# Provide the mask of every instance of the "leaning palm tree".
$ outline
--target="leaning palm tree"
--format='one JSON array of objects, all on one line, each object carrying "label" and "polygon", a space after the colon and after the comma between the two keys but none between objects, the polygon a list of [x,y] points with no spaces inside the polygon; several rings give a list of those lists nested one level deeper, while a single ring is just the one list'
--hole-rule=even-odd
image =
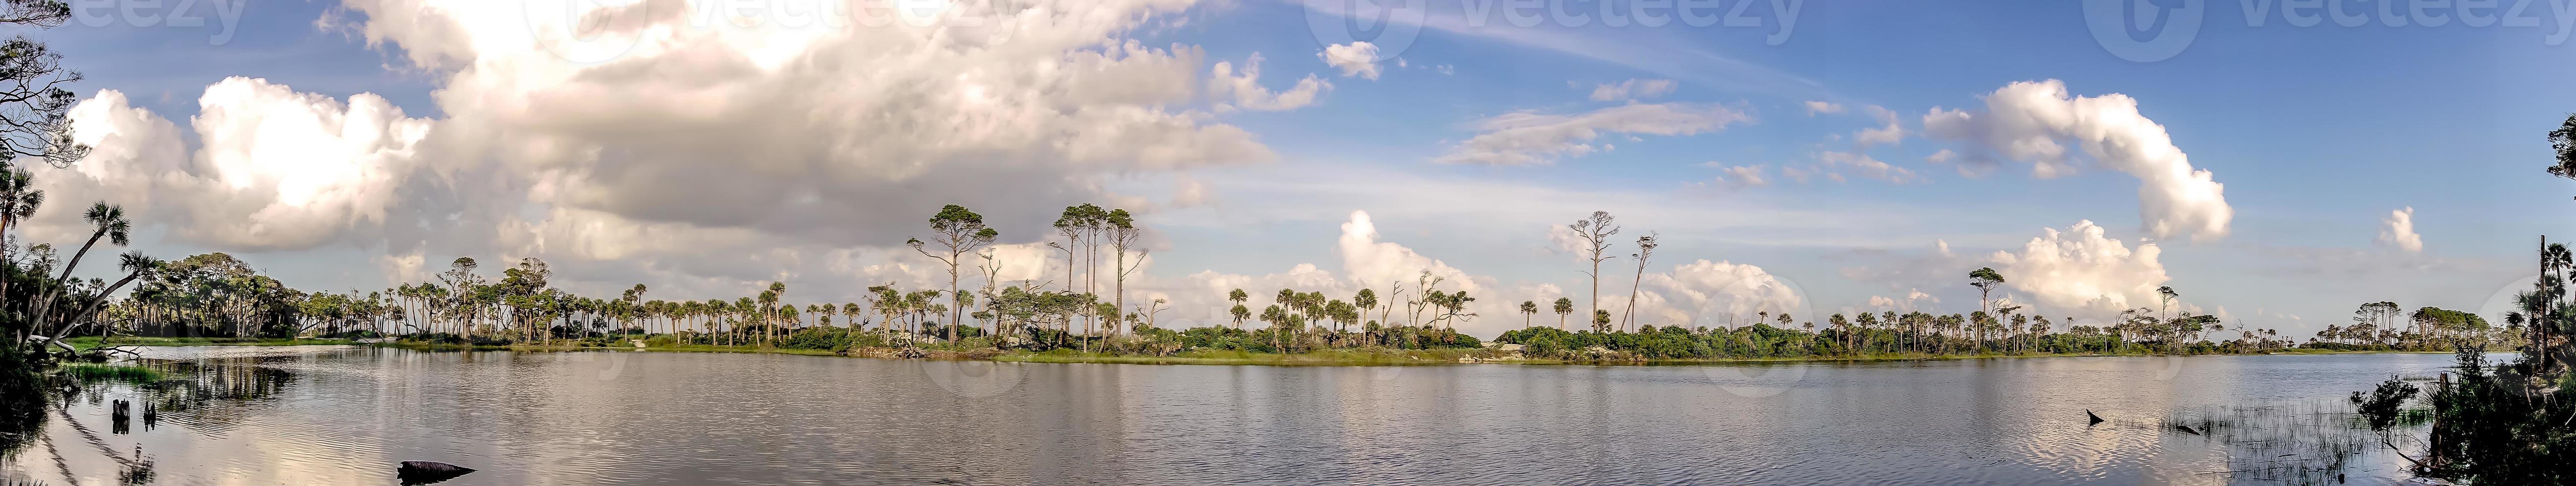
[{"label": "leaning palm tree", "polygon": [[86,254],[102,238],[109,239],[112,245],[121,247],[129,244],[130,238],[131,221],[127,219],[121,207],[103,202],[98,202],[84,212],[83,219],[96,227],[94,233],[66,264],[61,275],[55,280],[59,283],[67,279]]},{"label": "leaning palm tree", "polygon": [[88,251],[102,238],[108,239],[112,245],[121,247],[129,244],[131,224],[120,206],[99,202],[84,212],[83,219],[97,227],[93,234],[65,265],[61,273],[55,280],[53,288],[48,290],[45,297],[40,300],[32,322],[42,323],[49,312],[53,299],[68,281],[72,273]]},{"label": "leaning palm tree", "polygon": [[[165,263],[135,251],[129,251],[119,256],[119,268],[128,274],[111,285],[105,287],[89,299],[89,303],[78,312],[66,317],[64,326],[52,335],[67,339],[79,324],[85,321],[107,303],[115,292],[130,283],[160,268]],[[61,338],[53,341],[60,346]],[[102,336],[107,332],[102,328]],[[64,349],[71,350],[66,344]]]}]

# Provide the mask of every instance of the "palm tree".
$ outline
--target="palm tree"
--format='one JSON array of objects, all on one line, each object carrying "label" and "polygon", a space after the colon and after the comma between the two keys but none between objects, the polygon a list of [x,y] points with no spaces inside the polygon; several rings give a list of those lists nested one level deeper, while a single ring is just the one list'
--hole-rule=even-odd
[{"label": "palm tree", "polygon": [[131,221],[127,219],[121,207],[99,202],[84,212],[84,219],[97,227],[92,236],[64,267],[60,276],[55,279],[55,285],[40,302],[33,322],[43,322],[50,309],[53,296],[58,294],[86,253],[102,238],[108,239],[112,245],[122,247],[128,245]]},{"label": "palm tree", "polygon": [[1235,325],[1239,330],[1241,327],[1241,323],[1248,318],[1248,308],[1243,305],[1249,297],[1247,292],[1240,288],[1230,290],[1226,297],[1230,301],[1236,305],[1230,312],[1233,316]]},{"label": "palm tree", "polygon": [[1561,297],[1553,303],[1553,311],[1560,316],[1560,330],[1563,331],[1567,330],[1567,322],[1570,314],[1574,312],[1574,304],[1569,297]]},{"label": "palm tree", "polygon": [[1539,308],[1535,301],[1525,301],[1518,306],[1519,312],[1524,314],[1525,318],[1525,322],[1524,329],[1532,326],[1531,321],[1535,314],[1539,312]]},{"label": "palm tree", "polygon": [[[22,169],[12,169],[0,172],[0,262],[11,261],[8,253],[11,246],[6,241],[6,231],[16,226],[19,221],[32,217],[37,208],[44,202],[46,192],[34,188],[31,173]],[[6,296],[8,278],[0,274],[0,296]]]},{"label": "palm tree", "polygon": [[[65,326],[54,335],[68,338],[75,327],[93,314],[103,305],[108,302],[113,293],[130,283],[161,267],[164,262],[130,250],[119,257],[119,268],[127,272],[125,277],[99,291],[80,312],[67,317]],[[102,337],[105,331],[103,327]]]}]

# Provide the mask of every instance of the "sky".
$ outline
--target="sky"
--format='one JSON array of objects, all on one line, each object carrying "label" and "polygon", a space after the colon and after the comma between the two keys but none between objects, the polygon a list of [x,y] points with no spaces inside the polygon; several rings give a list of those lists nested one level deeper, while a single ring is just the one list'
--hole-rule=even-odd
[{"label": "sky", "polygon": [[[1603,252],[1597,306],[1648,325],[1738,325],[1768,311],[1818,321],[1835,312],[1969,312],[1982,306],[1966,272],[1992,266],[2009,280],[1991,296],[2030,313],[2084,322],[2159,303],[2158,286],[2182,294],[2170,307],[2302,338],[2374,301],[2477,311],[2498,320],[2503,297],[2535,275],[2528,252],[2567,220],[2573,181],[2547,177],[2548,132],[2576,108],[2569,44],[2576,4],[2560,0],[2499,3],[2200,1],[1967,2],[1424,0],[646,0],[193,2],[83,1],[67,26],[14,32],[51,43],[85,77],[70,127],[94,153],[69,169],[37,168],[52,205],[22,228],[26,241],[64,244],[87,236],[76,208],[104,200],[136,214],[135,249],[166,257],[226,251],[300,289],[370,291],[428,279],[460,255],[484,262],[486,274],[527,257],[548,262],[560,287],[597,296],[647,283],[649,299],[730,299],[785,281],[790,303],[853,302],[867,285],[945,287],[949,269],[903,246],[943,204],[971,207],[1003,234],[992,255],[1004,284],[1063,286],[1067,263],[1044,245],[1062,208],[1088,202],[1137,212],[1148,234],[1127,287],[1131,304],[1164,298],[1166,326],[1221,322],[1224,290],[1418,293],[1423,271],[1478,298],[1463,329],[1483,337],[1557,316],[1514,316],[1519,301],[1594,303],[1590,263],[1568,224],[1606,210],[1621,228]],[[1652,234],[1661,243],[1639,268],[1635,237]]]}]

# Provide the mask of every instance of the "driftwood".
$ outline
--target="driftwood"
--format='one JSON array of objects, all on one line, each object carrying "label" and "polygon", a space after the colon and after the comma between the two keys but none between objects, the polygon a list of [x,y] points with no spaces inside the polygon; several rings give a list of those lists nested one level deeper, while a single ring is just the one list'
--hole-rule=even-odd
[{"label": "driftwood", "polygon": [[440,482],[470,473],[476,470],[450,464],[428,461],[402,461],[398,468],[398,477],[403,485],[422,485]]}]

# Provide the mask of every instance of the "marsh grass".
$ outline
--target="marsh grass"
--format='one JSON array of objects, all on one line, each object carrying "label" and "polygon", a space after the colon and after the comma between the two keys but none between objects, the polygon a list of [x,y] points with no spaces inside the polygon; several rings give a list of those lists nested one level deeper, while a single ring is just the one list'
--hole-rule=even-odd
[{"label": "marsh grass", "polygon": [[[2176,411],[2157,425],[2168,438],[2198,439],[2224,449],[2227,469],[2197,473],[2201,475],[2225,475],[2228,484],[2326,485],[2346,481],[2346,476],[2401,478],[2409,476],[2380,442],[2380,438],[2348,403],[2337,401],[2316,401],[2256,406]],[[2425,424],[2423,419],[2400,425],[2413,428]]]},{"label": "marsh grass", "polygon": [[167,375],[160,370],[143,366],[77,363],[64,366],[61,370],[65,375],[84,381],[120,381],[139,385],[157,383],[168,379]]}]

